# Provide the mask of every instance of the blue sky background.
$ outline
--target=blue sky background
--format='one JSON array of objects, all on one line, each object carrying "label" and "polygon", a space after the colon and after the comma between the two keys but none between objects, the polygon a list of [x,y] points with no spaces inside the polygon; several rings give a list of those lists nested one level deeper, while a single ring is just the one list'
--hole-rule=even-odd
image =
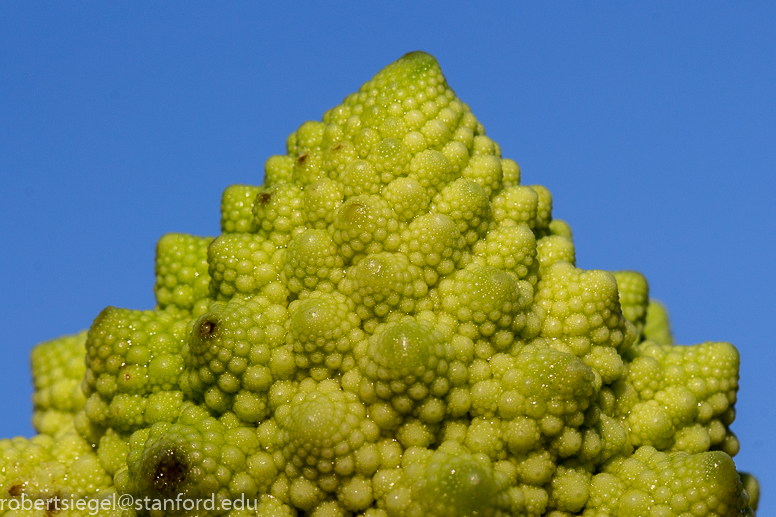
[{"label": "blue sky background", "polygon": [[742,359],[738,417],[733,427],[742,442],[738,468],[757,473],[765,487],[760,515],[776,514],[773,497],[776,429],[773,336],[776,282],[774,271],[776,129],[776,4],[765,2],[568,2],[483,4],[448,2],[291,2],[281,5],[240,2],[39,2],[3,0],[0,4],[0,213],[3,241],[0,256],[0,312],[3,316],[0,371],[0,436],[31,435],[28,354],[34,343],[85,328],[105,305],[152,309],[154,245],[163,233],[218,234],[220,192],[232,183],[261,184],[265,158],[284,151],[285,137],[305,120],[316,119],[387,64],[410,50],[423,49],[437,56],[449,82],[503,149],[522,166],[524,183],[542,183],[554,193],[554,216],[567,220],[575,232],[578,266],[589,269],[638,269],[650,279],[652,294],[668,304],[679,343],[726,340],[738,345]]}]

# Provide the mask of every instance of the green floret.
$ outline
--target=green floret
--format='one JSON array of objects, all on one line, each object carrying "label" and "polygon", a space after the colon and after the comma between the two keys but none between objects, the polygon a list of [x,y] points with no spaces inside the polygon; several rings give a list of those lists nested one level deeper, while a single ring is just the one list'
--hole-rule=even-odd
[{"label": "green floret", "polygon": [[536,304],[544,311],[541,336],[548,340],[552,346],[580,357],[600,375],[604,383],[611,383],[623,373],[623,363],[618,351],[627,348],[635,339],[635,328],[623,317],[620,307],[616,281],[611,274],[603,271],[582,271],[565,262],[557,262],[545,270],[537,287]]},{"label": "green floret", "polygon": [[[470,156],[469,151],[464,143],[457,141],[452,141],[444,145],[442,152],[451,164],[455,176],[467,166]],[[458,108],[459,108],[461,102],[450,103]],[[459,128],[456,132],[456,134],[463,129]]]},{"label": "green floret", "polygon": [[673,345],[674,341],[671,329],[668,313],[664,305],[657,300],[651,299],[648,305],[645,319],[645,323],[643,332],[646,339],[652,340],[661,344],[669,345]]},{"label": "green floret", "polygon": [[322,143],[323,161],[322,167],[330,178],[341,178],[346,167],[352,162],[359,158],[358,151],[354,143],[350,139],[345,139],[342,128],[336,125],[331,124],[327,126]]},{"label": "green floret", "polygon": [[599,413],[595,403],[600,387],[591,368],[573,355],[537,345],[526,345],[517,353],[494,355],[489,361],[470,372],[471,394],[470,414],[481,416],[473,419],[465,434],[459,440],[472,451],[486,454],[494,461],[508,459],[516,468],[516,476],[522,483],[546,490],[557,463],[564,458],[574,458],[591,468],[624,451],[627,444],[626,430],[617,422]]},{"label": "green floret", "polygon": [[426,190],[417,179],[410,177],[401,177],[394,180],[384,187],[382,194],[384,198],[396,214],[401,222],[406,222],[427,211],[429,208],[431,198]]},{"label": "green floret", "polygon": [[33,401],[34,405],[33,424],[38,432],[54,436],[73,427],[73,416],[83,407],[86,400],[80,385],[85,373],[84,355],[87,335],[85,331],[78,334],[66,336],[37,345],[31,353],[31,366],[34,388]]},{"label": "green floret", "polygon": [[[113,477],[117,471],[125,468],[127,456],[129,452],[129,436],[120,435],[111,429],[108,429],[100,438],[97,448],[97,455],[102,466],[109,476]],[[168,404],[165,409],[172,407],[172,414],[168,420],[171,421],[177,417],[180,405]]]},{"label": "green floret", "polygon": [[438,191],[456,178],[461,172],[455,170],[443,152],[427,149],[416,154],[412,159],[410,166],[410,177],[416,179],[420,185],[426,189],[430,197],[436,195]]},{"label": "green floret", "polygon": [[332,227],[333,238],[346,262],[354,262],[368,254],[397,249],[400,243],[400,237],[398,231],[399,225],[397,216],[382,197],[371,195],[362,195],[349,198],[336,212]]},{"label": "green floret", "polygon": [[[474,411],[486,414],[487,408],[504,418],[511,420],[518,416],[527,416],[538,421],[543,432],[553,436],[557,426],[568,425],[580,426],[584,420],[584,412],[594,399],[599,388],[596,384],[596,378],[591,368],[573,355],[548,348],[542,348],[535,345],[527,345],[521,349],[519,353],[500,358],[504,363],[500,364],[495,377],[500,380],[501,396],[493,397],[478,393],[478,384],[472,388]],[[483,386],[482,391],[489,390]],[[492,359],[491,364],[497,364]]]},{"label": "green floret", "polygon": [[459,267],[464,256],[465,241],[451,218],[443,214],[425,214],[415,218],[402,233],[400,251],[408,256],[413,265],[423,268],[423,275],[425,283],[431,287],[436,284],[440,276],[445,276],[455,271]]},{"label": "green floret", "polygon": [[573,242],[570,238],[560,235],[548,235],[537,239],[536,250],[537,260],[541,269],[546,269],[558,262],[565,262],[572,265],[576,265],[576,259],[575,248]]},{"label": "green floret", "polygon": [[[375,403],[380,400],[387,401],[393,410],[402,415],[414,414],[423,422],[438,423],[445,417],[446,406],[442,399],[450,389],[449,367],[455,352],[450,344],[445,342],[443,334],[428,322],[410,317],[405,317],[398,321],[378,326],[370,339],[359,344],[355,353],[362,379],[358,392],[362,400],[368,403]],[[389,428],[396,427],[399,419],[388,421],[378,421],[379,425]]]},{"label": "green floret", "polygon": [[289,183],[282,183],[269,186],[265,186],[260,189],[253,206],[253,212],[259,235],[270,241],[276,246],[281,247],[287,245],[294,233],[300,229],[304,229],[304,201],[302,189],[297,185]]},{"label": "green floret", "polygon": [[417,302],[425,298],[429,287],[424,281],[421,269],[410,263],[408,257],[402,253],[383,252],[367,255],[356,265],[349,268],[338,290],[352,298],[356,305],[358,314],[363,321],[374,317],[382,318],[388,315],[390,311],[395,310],[408,314],[415,312]]},{"label": "green floret", "polygon": [[580,511],[584,506],[588,499],[591,476],[589,472],[582,468],[571,468],[560,465],[556,471],[550,484],[549,494],[549,506],[560,512],[564,512],[575,513]]},{"label": "green floret", "polygon": [[572,232],[571,228],[568,223],[562,220],[558,219],[553,219],[549,224],[548,228],[550,235],[556,235],[566,237],[571,240],[573,240]]},{"label": "green floret", "polygon": [[285,347],[285,327],[288,316],[287,309],[261,294],[249,299],[233,298],[228,304],[216,303],[194,323],[187,348],[184,352],[186,359],[186,370],[181,381],[184,392],[194,399],[200,401],[212,410],[219,413],[233,411],[240,420],[247,422],[258,422],[268,414],[267,392],[274,378],[288,378],[294,370],[292,352]]},{"label": "green floret", "polygon": [[537,242],[534,234],[527,225],[522,224],[517,226],[499,227],[489,232],[485,239],[480,240],[474,245],[472,250],[475,256],[481,259],[487,265],[514,273],[518,279],[529,281],[535,287],[538,277]]},{"label": "green floret", "polygon": [[207,253],[208,268],[210,275],[210,292],[213,299],[227,300],[236,295],[252,295],[257,293],[265,286],[276,279],[283,263],[283,253],[271,241],[260,235],[243,233],[223,234],[215,239],[208,248]]},{"label": "green floret", "polygon": [[537,212],[535,227],[537,233],[543,234],[550,230],[550,225],[552,221],[552,196],[549,190],[545,187],[541,185],[531,185],[530,188],[534,190],[538,195]]},{"label": "green floret", "polygon": [[[372,146],[370,151],[366,158],[373,168],[375,174],[382,184],[387,184],[394,178],[406,175],[412,155],[407,147],[397,138],[389,135]],[[363,142],[370,142],[371,139],[367,137]]]},{"label": "green floret", "polygon": [[439,293],[442,306],[445,311],[457,318],[462,325],[462,332],[473,339],[480,336],[492,337],[494,346],[502,348],[512,343],[512,332],[523,332],[528,335],[533,334],[537,323],[532,315],[527,313],[533,298],[533,289],[528,281],[518,280],[503,270],[473,263],[460,270],[439,284]]},{"label": "green floret", "polygon": [[437,517],[459,516],[486,517],[508,515],[512,503],[503,474],[494,470],[490,462],[479,456],[472,455],[456,444],[452,443],[442,447],[429,457],[421,472],[417,464],[409,463],[406,468],[408,478],[422,482],[413,484],[414,498],[419,500],[423,513]]},{"label": "green floret", "polygon": [[337,107],[324,114],[324,122],[337,125],[343,128],[343,136],[354,141],[361,157],[370,157],[385,184],[395,175],[399,176],[410,160],[411,154],[416,154],[428,148],[441,150],[461,125],[474,129],[475,124],[463,115],[466,111],[447,84],[436,61],[426,53],[413,53],[385,68]]},{"label": "green floret", "polygon": [[355,395],[341,390],[336,382],[328,380],[316,385],[306,384],[290,402],[279,407],[275,416],[279,429],[279,445],[286,462],[285,472],[292,481],[292,503],[304,509],[310,509],[309,502],[293,499],[301,499],[294,495],[293,486],[297,479],[305,486],[314,485],[304,491],[306,496],[313,494],[322,500],[326,492],[335,492],[343,483],[354,475],[374,472],[379,463],[379,456],[374,456],[371,466],[363,464],[357,460],[366,458],[366,453],[377,450],[372,446],[380,437],[380,429],[367,415],[366,408]]},{"label": "green floret", "polygon": [[223,507],[223,501],[243,498],[256,499],[261,494],[267,494],[277,478],[278,472],[268,454],[260,450],[260,443],[254,427],[229,427],[209,415],[204,409],[189,404],[184,407],[174,423],[164,422],[136,432],[131,437],[126,466],[115,474],[115,482],[118,489],[131,494],[136,498],[150,497],[153,501],[175,499],[178,493],[193,501],[215,498],[216,509]]},{"label": "green floret", "polygon": [[292,181],[292,176],[294,168],[295,157],[284,155],[272,155],[266,160],[264,168],[265,172],[264,179],[264,185],[272,185],[288,183]]},{"label": "green floret", "polygon": [[737,400],[739,357],[736,349],[728,343],[707,343],[690,346],[660,345],[651,341],[646,341],[633,347],[629,352],[626,374],[614,388],[618,396],[616,410],[629,430],[629,438],[634,447],[650,445],[660,450],[698,453],[710,450],[721,450],[732,456],[738,452],[739,443],[728,427],[736,415],[731,405]]},{"label": "green floret", "polygon": [[188,311],[194,310],[195,306],[205,304],[210,294],[209,284],[211,279],[208,270],[208,247],[213,240],[211,237],[199,237],[173,233],[165,235],[159,240],[156,250],[156,276],[155,293],[159,308],[163,309],[169,306]]},{"label": "green floret", "polygon": [[444,214],[450,217],[455,223],[467,244],[471,245],[487,232],[491,221],[492,213],[491,205],[485,190],[477,182],[464,178],[460,178],[444,188],[432,200],[431,212]]},{"label": "green floret", "polygon": [[258,229],[254,226],[253,205],[255,200],[260,190],[260,187],[248,185],[231,185],[224,190],[221,203],[221,231],[225,233],[253,233]]},{"label": "green floret", "polygon": [[289,317],[285,324],[288,331],[286,338],[289,345],[293,347],[297,367],[310,371],[311,376],[322,380],[335,371],[348,371],[354,367],[353,349],[356,343],[363,339],[364,334],[360,327],[361,320],[355,311],[355,305],[352,300],[337,292],[329,293],[314,290],[309,296],[291,303],[289,307]]},{"label": "green floret", "polygon": [[299,155],[294,165],[294,171],[292,177],[292,182],[298,185],[305,187],[322,179],[326,178],[326,171],[322,169],[323,161],[322,153],[320,149],[314,149]]},{"label": "green floret", "polygon": [[518,224],[526,224],[532,229],[536,228],[539,197],[535,190],[530,187],[524,186],[514,186],[505,189],[493,198],[493,218],[496,223],[501,226],[510,226]]},{"label": "green floret", "polygon": [[287,149],[289,153],[299,155],[308,154],[315,151],[320,150],[326,128],[325,124],[318,121],[305,121],[287,140]]},{"label": "green floret", "polygon": [[445,442],[434,452],[416,446],[406,451],[401,468],[380,470],[375,477],[375,492],[378,508],[384,509],[390,517],[407,517],[415,515],[450,516],[499,516],[512,514],[512,510],[524,510],[523,500],[513,498],[508,486],[508,477],[502,472],[498,471],[486,457],[471,454],[466,448],[454,442]]},{"label": "green floret", "polygon": [[506,188],[519,185],[521,177],[521,170],[518,164],[513,159],[501,159],[503,186]]},{"label": "green floret", "polygon": [[[119,433],[130,433],[152,423],[157,415],[146,414],[149,395],[163,391],[178,391],[178,378],[185,366],[182,351],[186,338],[189,318],[187,314],[170,311],[138,311],[107,307],[96,319],[89,331],[86,346],[86,372],[83,383],[83,389],[87,399],[82,413],[86,418],[76,418],[76,424],[82,434],[90,440],[97,440],[104,430],[110,428]],[[161,415],[164,419],[170,415]]]},{"label": "green floret", "polygon": [[379,193],[382,185],[380,178],[374,167],[369,161],[361,159],[356,159],[347,164],[347,165],[338,177],[343,186],[344,196],[349,197],[354,195],[369,194],[373,195]]},{"label": "green floret", "polygon": [[303,207],[304,215],[308,228],[325,229],[333,222],[337,208],[341,205],[343,198],[342,185],[328,178],[324,178],[310,185],[304,190]]},{"label": "green floret", "polygon": [[29,501],[44,500],[46,512],[39,512],[39,515],[58,513],[63,499],[96,498],[107,497],[115,493],[111,478],[102,467],[98,458],[92,447],[71,428],[61,433],[55,438],[46,434],[41,434],[29,439],[19,437],[0,440],[0,495],[7,511],[11,499],[17,499],[20,504],[22,496]]},{"label": "green floret", "polygon": [[646,278],[640,273],[633,271],[616,271],[611,273],[613,274],[617,282],[621,307],[623,316],[635,326],[639,336],[642,334],[646,320],[649,302],[649,287]]},{"label": "green floret", "polygon": [[748,495],[742,485],[732,459],[722,451],[693,454],[678,452],[667,454],[646,446],[638,449],[630,459],[621,458],[609,464],[603,473],[595,475],[592,480],[589,500],[583,515],[589,517],[616,515],[624,517],[651,515],[665,515],[744,516],[753,514],[748,504]]},{"label": "green floret", "polygon": [[501,154],[499,145],[493,140],[485,135],[483,130],[481,131],[473,137],[471,152],[472,156],[487,156],[491,155],[501,159]]},{"label": "green floret", "polygon": [[316,289],[331,291],[339,283],[343,276],[343,258],[339,255],[337,246],[328,232],[320,229],[314,229],[304,231],[296,235],[289,244],[285,256],[284,272],[289,290],[293,293],[298,293],[304,290],[309,291]]}]

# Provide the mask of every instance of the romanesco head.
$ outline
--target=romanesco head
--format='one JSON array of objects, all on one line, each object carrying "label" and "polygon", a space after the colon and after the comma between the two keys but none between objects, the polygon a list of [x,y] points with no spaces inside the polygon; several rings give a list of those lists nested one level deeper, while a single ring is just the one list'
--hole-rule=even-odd
[{"label": "romanesco head", "polygon": [[285,153],[267,158],[263,185],[230,185],[221,198],[221,234],[215,238],[170,234],[158,241],[154,311],[105,308],[86,333],[41,345],[33,353],[37,438],[0,441],[0,487],[10,499],[24,494],[48,500],[55,494],[129,494],[139,499],[252,499],[259,510],[188,512],[176,509],[166,515],[283,515],[395,517],[608,516],[751,515],[760,490],[754,477],[738,474],[731,458],[740,447],[730,428],[738,384],[738,352],[727,343],[674,346],[664,308],[650,299],[647,281],[640,273],[579,270],[570,225],[553,217],[553,198],[545,186],[523,184],[520,167],[488,135],[469,107],[454,94],[432,55],[413,51],[388,66],[317,121],[307,121],[288,137]]}]

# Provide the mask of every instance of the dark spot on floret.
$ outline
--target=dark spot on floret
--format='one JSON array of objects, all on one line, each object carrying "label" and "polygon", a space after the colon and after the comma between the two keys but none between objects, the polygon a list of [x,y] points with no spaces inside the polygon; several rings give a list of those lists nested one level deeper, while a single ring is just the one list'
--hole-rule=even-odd
[{"label": "dark spot on floret", "polygon": [[9,496],[14,497],[18,497],[22,494],[23,490],[23,484],[19,483],[12,485],[8,490],[8,492]]},{"label": "dark spot on floret", "polygon": [[158,491],[163,492],[172,493],[177,492],[186,480],[189,469],[188,463],[181,453],[175,449],[167,449],[162,452],[154,470],[152,484]]},{"label": "dark spot on floret", "polygon": [[337,151],[341,149],[342,149],[343,145],[342,143],[338,143],[332,147],[331,150],[333,151]]},{"label": "dark spot on floret", "polygon": [[211,338],[215,336],[219,329],[218,323],[214,320],[206,319],[199,326],[199,332],[202,338],[207,339]]},{"label": "dark spot on floret", "polygon": [[264,192],[260,194],[259,195],[258,200],[261,205],[265,205],[270,202],[272,195],[271,193]]},{"label": "dark spot on floret", "polygon": [[307,160],[307,153],[300,155],[297,159],[297,163],[301,165],[302,164]]}]

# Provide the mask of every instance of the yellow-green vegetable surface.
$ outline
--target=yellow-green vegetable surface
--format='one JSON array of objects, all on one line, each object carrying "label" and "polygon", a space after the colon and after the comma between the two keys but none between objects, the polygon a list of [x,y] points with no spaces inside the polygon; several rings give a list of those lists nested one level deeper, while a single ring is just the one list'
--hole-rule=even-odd
[{"label": "yellow-green vegetable surface", "polygon": [[[166,234],[157,246],[155,294],[159,305],[151,312],[106,307],[87,332],[40,345],[32,352],[36,437],[0,441],[0,500],[46,500],[46,508],[22,513],[0,508],[0,515],[87,515],[55,505],[59,497],[104,498],[128,494],[135,499],[217,501],[216,509],[151,511],[151,515],[442,517],[552,516],[621,517],[753,516],[759,489],[755,477],[738,473],[732,459],[740,447],[731,429],[738,385],[739,352],[729,343],[673,344],[665,308],[650,299],[647,282],[640,273],[577,270],[570,225],[552,217],[552,197],[547,187],[522,185],[518,163],[501,156],[501,149],[448,85],[434,57],[415,51],[392,63],[317,121],[303,123],[287,140],[287,154],[269,157],[263,185],[232,185],[223,193],[220,237]],[[251,510],[227,510],[222,503],[243,498],[254,502]],[[145,508],[103,510],[102,515],[145,515]]]}]

